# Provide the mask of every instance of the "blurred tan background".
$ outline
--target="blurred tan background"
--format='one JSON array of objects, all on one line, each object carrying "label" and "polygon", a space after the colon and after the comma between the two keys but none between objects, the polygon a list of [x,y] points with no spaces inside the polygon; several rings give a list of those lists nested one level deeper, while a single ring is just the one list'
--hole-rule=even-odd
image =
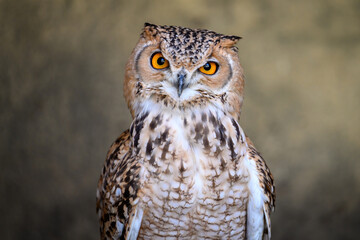
[{"label": "blurred tan background", "polygon": [[107,149],[114,139],[130,125],[131,119],[123,98],[122,85],[125,63],[138,38],[145,21],[157,24],[177,25],[209,29],[222,33],[243,36],[238,45],[240,58],[246,74],[246,93],[241,124],[266,159],[276,179],[277,195],[276,210],[273,216],[273,239],[358,239],[360,235],[360,14],[360,2],[356,0],[236,1],[194,0],[174,1],[102,1],[90,0],[78,1],[62,0],[52,1],[0,0],[0,239],[98,239],[98,224],[95,212],[95,192],[97,182]]}]

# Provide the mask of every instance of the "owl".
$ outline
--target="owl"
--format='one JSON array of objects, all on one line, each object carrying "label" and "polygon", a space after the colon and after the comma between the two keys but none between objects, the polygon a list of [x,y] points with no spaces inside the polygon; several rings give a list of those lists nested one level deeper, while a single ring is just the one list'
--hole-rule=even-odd
[{"label": "owl", "polygon": [[101,239],[267,239],[271,238],[270,223],[270,212],[274,209],[275,193],[273,177],[265,162],[239,124],[240,113],[243,100],[244,79],[235,44],[241,37],[224,35],[207,30],[170,26],[163,26],[146,23],[141,36],[127,63],[124,84],[124,95],[133,119],[131,126],[113,143],[108,152],[98,185],[97,194],[97,211],[100,221]]}]

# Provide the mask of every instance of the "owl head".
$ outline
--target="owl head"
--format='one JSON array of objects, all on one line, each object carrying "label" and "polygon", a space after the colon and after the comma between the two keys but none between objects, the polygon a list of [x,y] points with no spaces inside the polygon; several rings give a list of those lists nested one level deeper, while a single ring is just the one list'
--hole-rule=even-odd
[{"label": "owl head", "polygon": [[243,91],[244,83],[242,70],[235,45],[241,37],[224,35],[207,30],[170,26],[162,26],[146,23],[139,40],[128,61],[126,68],[124,87],[124,94],[129,108],[133,117],[137,116],[146,108],[157,106],[174,111],[184,111],[211,106],[230,114],[239,119],[243,97]]}]

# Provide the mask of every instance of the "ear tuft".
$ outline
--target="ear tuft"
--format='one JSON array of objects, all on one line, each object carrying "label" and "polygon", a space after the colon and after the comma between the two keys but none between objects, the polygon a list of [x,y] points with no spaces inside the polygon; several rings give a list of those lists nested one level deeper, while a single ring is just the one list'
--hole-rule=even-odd
[{"label": "ear tuft", "polygon": [[157,30],[158,26],[157,25],[146,22],[144,24],[144,28],[142,33],[142,37],[143,37],[150,40],[155,38],[158,32]]},{"label": "ear tuft", "polygon": [[231,47],[237,43],[241,38],[242,40],[242,37],[232,35],[228,36],[230,35],[223,35],[225,36],[221,36],[220,41],[221,45],[224,47]]}]

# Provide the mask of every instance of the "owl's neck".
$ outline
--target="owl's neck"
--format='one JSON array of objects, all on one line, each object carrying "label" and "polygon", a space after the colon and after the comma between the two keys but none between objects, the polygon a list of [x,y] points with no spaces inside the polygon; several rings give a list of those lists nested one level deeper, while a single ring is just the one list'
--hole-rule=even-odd
[{"label": "owl's neck", "polygon": [[[186,115],[190,113],[200,112],[207,109],[213,112],[226,113],[238,120],[240,113],[240,108],[234,106],[229,102],[234,102],[234,93],[226,92],[218,94],[202,89],[191,90],[191,94],[184,97],[175,98],[165,90],[163,88],[156,86],[150,86],[146,87],[139,81],[136,86],[136,96],[131,106],[131,111],[133,114],[134,118],[148,112],[158,111],[159,112],[167,112],[172,115]],[[239,102],[243,102],[241,98],[238,98]]]}]

